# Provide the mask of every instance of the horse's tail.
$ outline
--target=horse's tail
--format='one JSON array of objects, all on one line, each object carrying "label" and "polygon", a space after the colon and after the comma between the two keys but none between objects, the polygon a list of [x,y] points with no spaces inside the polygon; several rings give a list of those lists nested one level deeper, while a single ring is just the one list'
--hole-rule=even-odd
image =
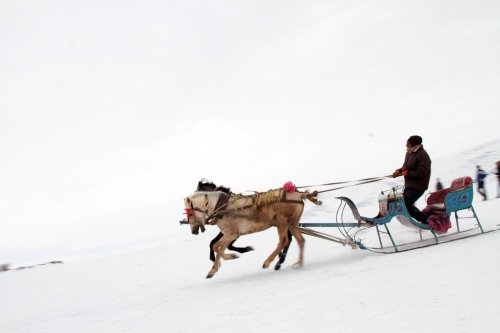
[{"label": "horse's tail", "polygon": [[302,200],[308,199],[310,201],[317,205],[322,205],[322,201],[320,201],[317,197],[318,193],[317,191],[311,192],[305,191],[307,192],[302,193],[302,197],[301,195]]}]

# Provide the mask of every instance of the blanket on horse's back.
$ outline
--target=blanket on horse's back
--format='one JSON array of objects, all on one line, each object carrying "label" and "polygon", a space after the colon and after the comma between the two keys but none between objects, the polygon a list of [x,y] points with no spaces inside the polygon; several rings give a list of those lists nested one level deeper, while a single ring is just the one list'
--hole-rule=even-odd
[{"label": "blanket on horse's back", "polygon": [[[278,189],[273,189],[266,192],[255,192],[249,195],[241,194],[234,194],[227,200],[225,202],[224,206],[227,206],[228,211],[234,210],[253,209],[257,209],[263,206],[280,203],[295,204],[304,204],[304,199],[307,198],[313,202],[318,202],[315,204],[321,204],[321,202],[315,198],[313,194],[298,192],[288,192],[280,188]],[[220,207],[219,203],[216,207]]]},{"label": "blanket on horse's back", "polygon": [[235,210],[233,211],[251,208],[255,209],[262,206],[278,203],[295,203],[304,204],[303,200],[307,198],[314,203],[319,205],[322,203],[316,197],[317,193],[301,192],[296,191],[295,185],[290,181],[284,184],[282,188],[268,190],[267,192],[253,192],[253,194],[236,194],[230,191],[230,188],[219,186],[203,178],[198,184],[196,191],[207,192],[222,192],[219,197],[214,210],[219,217],[230,211]]},{"label": "blanket on horse's back", "polygon": [[255,205],[258,207],[269,204],[274,203],[291,201],[298,202],[302,203],[301,196],[292,194],[288,195],[289,192],[287,192],[282,189],[274,189],[266,192],[260,193],[255,193]]}]

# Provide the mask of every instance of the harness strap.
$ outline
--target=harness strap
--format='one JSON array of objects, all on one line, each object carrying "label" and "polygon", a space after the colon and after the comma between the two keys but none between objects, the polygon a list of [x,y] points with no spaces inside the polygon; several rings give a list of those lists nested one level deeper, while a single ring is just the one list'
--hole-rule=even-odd
[{"label": "harness strap", "polygon": [[224,215],[235,218],[241,218],[246,219],[250,221],[262,222],[266,222],[270,224],[272,226],[276,226],[276,222],[274,219],[266,218],[256,218],[256,214],[250,215],[246,215],[234,212],[231,212]]},{"label": "harness strap", "polygon": [[229,199],[230,195],[231,194],[222,193],[219,197],[219,198],[214,208],[214,212],[218,211],[220,209],[226,205]]},{"label": "harness strap", "polygon": [[[226,215],[226,214],[245,210],[250,208],[254,208],[262,206],[262,205],[257,206],[254,204],[250,204],[244,206],[238,207],[234,209],[221,209],[217,211],[214,211],[213,215],[221,216]],[[278,203],[283,203],[292,204],[290,203],[299,204],[304,204],[304,202],[300,200],[288,200],[284,201],[276,202]]]},{"label": "harness strap", "polygon": [[[303,200],[287,199],[285,191],[281,191],[278,201],[265,202],[259,202],[259,193],[257,193],[251,197],[253,203],[238,207],[236,204],[239,194],[233,194],[234,198],[233,202],[234,204],[234,208],[230,208],[224,209],[230,205],[229,198],[230,200],[230,195],[221,194],[213,212],[211,215],[207,216],[207,223],[213,225],[217,223],[217,219],[225,215],[229,215],[239,217],[249,217],[245,215],[243,216],[236,215],[235,212],[242,211],[250,208],[254,209],[264,205],[275,203],[296,204],[300,204],[304,205]],[[203,211],[199,209],[195,209],[196,210],[208,214],[208,212]],[[224,200],[221,196],[225,196]]]}]

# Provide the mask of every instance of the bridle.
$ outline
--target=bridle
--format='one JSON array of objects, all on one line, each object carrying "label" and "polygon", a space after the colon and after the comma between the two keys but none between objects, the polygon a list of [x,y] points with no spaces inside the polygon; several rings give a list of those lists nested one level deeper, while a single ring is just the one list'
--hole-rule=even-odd
[{"label": "bridle", "polygon": [[194,207],[192,199],[188,198],[189,205],[190,207],[189,208],[185,208],[185,212],[187,219],[188,223],[192,220],[195,225],[200,227],[203,233],[205,231],[204,224],[204,222],[203,222],[198,219],[196,219],[195,214],[194,212],[198,212],[203,213],[205,218],[205,222],[208,221],[210,215],[209,214],[209,204],[208,195],[204,193],[204,201],[203,208],[198,207]]}]

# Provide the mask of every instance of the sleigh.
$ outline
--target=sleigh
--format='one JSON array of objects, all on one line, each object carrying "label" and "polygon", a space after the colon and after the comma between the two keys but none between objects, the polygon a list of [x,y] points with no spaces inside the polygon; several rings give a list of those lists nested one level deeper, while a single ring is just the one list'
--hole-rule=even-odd
[{"label": "sleigh", "polygon": [[[189,224],[193,234],[198,234],[198,229],[204,230],[204,224],[218,225],[221,232],[210,244],[211,259],[215,262],[206,278],[212,277],[218,269],[221,258],[225,260],[236,259],[237,255],[224,253],[225,248],[242,253],[253,249],[252,247],[240,248],[231,245],[240,235],[264,230],[272,226],[277,227],[280,239],[279,246],[264,262],[263,267],[267,268],[276,256],[279,260],[274,268],[278,270],[284,262],[293,235],[299,245],[299,261],[293,266],[302,265],[304,240],[301,234],[304,234],[361,249],[381,253],[395,253],[439,244],[500,230],[500,228],[484,231],[473,205],[473,186],[471,177],[459,178],[453,181],[450,187],[430,194],[426,199],[428,210],[439,216],[444,216],[448,222],[445,226],[433,223],[430,217],[425,224],[415,220],[410,214],[405,204],[402,187],[396,187],[382,193],[379,197],[379,214],[375,217],[362,216],[353,201],[346,197],[336,197],[340,200],[335,223],[299,223],[303,208],[303,201],[307,199],[317,205],[322,203],[315,197],[321,193],[346,187],[346,183],[357,182],[353,186],[381,180],[387,176],[354,181],[323,184],[315,186],[338,185],[343,186],[320,191],[306,192],[296,191],[294,184],[262,193],[256,192],[250,195],[236,194],[223,187],[217,187],[212,183],[201,181],[196,191],[185,199],[185,210],[186,218],[180,224]],[[340,234],[320,232],[317,228],[333,228],[337,228]],[[247,233],[235,232],[228,227],[235,228],[244,227]],[[294,219],[290,225],[290,218],[284,213],[293,211]],[[283,223],[279,226],[277,217],[283,218]],[[450,218],[455,220],[455,227],[451,226]],[[257,229],[248,228],[249,223]],[[213,257],[214,251],[218,251],[217,256]],[[314,186],[304,186],[301,188],[309,188]]]},{"label": "sleigh", "polygon": [[[353,242],[360,248],[377,252],[388,253],[406,251],[411,249],[429,246],[484,233],[482,226],[472,204],[473,194],[472,180],[469,176],[453,180],[450,187],[430,194],[427,198],[427,211],[431,211],[444,216],[448,219],[454,218],[456,227],[446,232],[436,229],[432,223],[422,223],[416,220],[410,215],[403,198],[402,187],[392,189],[382,193],[379,197],[379,214],[373,218],[362,216],[353,201],[346,197],[337,197],[341,202],[337,216],[339,220],[334,225],[339,228],[343,229],[342,235]],[[415,241],[407,238],[399,241],[398,237],[402,232],[392,232],[394,219],[406,228],[417,230],[419,237]],[[344,207],[349,207],[353,217],[357,221],[357,225],[344,223]],[[321,226],[312,223],[302,226],[311,227]],[[466,219],[474,219],[473,223],[466,224]]]}]

